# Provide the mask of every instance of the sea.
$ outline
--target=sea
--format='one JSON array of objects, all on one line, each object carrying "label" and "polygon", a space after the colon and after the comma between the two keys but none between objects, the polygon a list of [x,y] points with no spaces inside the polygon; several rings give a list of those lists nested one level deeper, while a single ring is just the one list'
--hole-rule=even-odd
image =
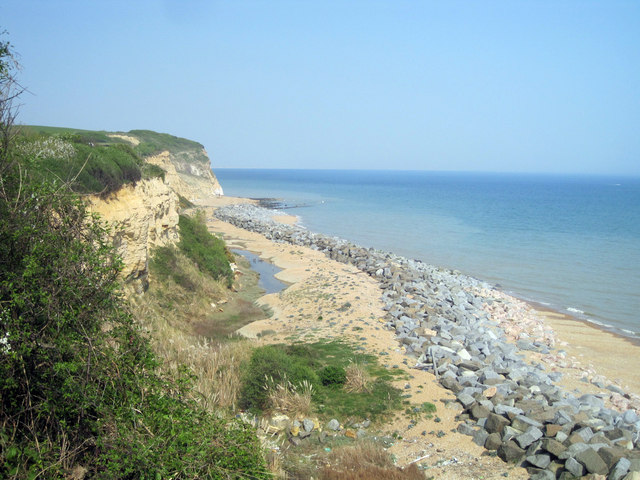
[{"label": "sea", "polygon": [[590,322],[628,337],[640,339],[640,177],[403,171],[251,169],[214,169],[226,195],[266,199],[287,213],[298,216],[302,225],[313,231],[343,238],[365,247],[372,247],[454,270],[488,282],[517,297]]}]

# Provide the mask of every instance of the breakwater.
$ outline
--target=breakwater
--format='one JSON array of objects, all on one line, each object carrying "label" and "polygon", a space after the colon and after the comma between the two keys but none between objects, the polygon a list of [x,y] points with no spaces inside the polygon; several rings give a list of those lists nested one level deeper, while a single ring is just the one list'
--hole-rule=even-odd
[{"label": "breakwater", "polygon": [[[615,385],[599,379],[606,394],[575,395],[556,385],[562,373],[547,370],[543,364],[526,362],[524,352],[533,351],[561,362],[562,353],[556,351],[554,334],[529,315],[525,304],[474,278],[386,252],[362,247],[342,239],[314,233],[298,226],[289,226],[273,221],[271,211],[248,205],[234,205],[220,208],[215,212],[218,218],[245,229],[260,233],[270,240],[308,247],[321,251],[336,261],[352,264],[378,281],[387,314],[386,327],[395,331],[397,338],[413,361],[415,367],[433,372],[444,387],[454,392],[464,411],[460,417],[459,432],[472,436],[475,442],[496,453],[505,461],[523,462],[534,478],[571,478],[591,473],[622,479],[631,471],[640,470],[640,456],[637,447],[640,430],[640,419],[637,414],[638,400]],[[618,405],[618,410],[605,405]]]}]

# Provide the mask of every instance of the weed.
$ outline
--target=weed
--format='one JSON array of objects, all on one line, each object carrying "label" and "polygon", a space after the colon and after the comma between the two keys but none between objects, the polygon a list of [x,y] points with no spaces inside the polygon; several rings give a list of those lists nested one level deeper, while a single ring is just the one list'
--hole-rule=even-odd
[{"label": "weed", "polygon": [[371,381],[371,377],[367,370],[363,364],[351,361],[346,369],[346,376],[345,389],[347,392],[360,393],[365,393],[369,391]]},{"label": "weed", "polygon": [[320,480],[422,480],[424,476],[414,463],[403,470],[395,466],[392,457],[380,445],[370,442],[363,442],[352,446],[348,446],[334,450],[326,457],[324,466],[320,472]]},{"label": "weed", "polygon": [[312,413],[312,396],[314,388],[312,383],[307,380],[302,380],[301,384],[295,385],[285,378],[281,383],[276,384],[271,377],[266,377],[264,387],[268,394],[268,409],[272,411],[286,414],[291,417],[309,417]]}]

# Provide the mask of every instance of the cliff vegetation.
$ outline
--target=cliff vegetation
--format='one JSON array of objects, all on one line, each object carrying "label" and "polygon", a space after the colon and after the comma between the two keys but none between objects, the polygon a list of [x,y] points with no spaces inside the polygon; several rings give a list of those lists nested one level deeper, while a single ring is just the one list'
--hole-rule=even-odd
[{"label": "cliff vegetation", "polygon": [[140,182],[146,174],[140,155],[131,147],[119,142],[98,144],[77,134],[48,135],[44,132],[16,138],[12,122],[16,115],[12,103],[19,93],[11,75],[12,53],[8,42],[0,44],[0,286],[0,478],[268,478],[259,443],[253,431],[246,424],[216,415],[192,397],[192,376],[186,368],[167,369],[152,347],[149,337],[132,316],[120,292],[119,280],[122,262],[113,246],[111,229],[88,208],[80,193],[112,194],[124,185]]}]

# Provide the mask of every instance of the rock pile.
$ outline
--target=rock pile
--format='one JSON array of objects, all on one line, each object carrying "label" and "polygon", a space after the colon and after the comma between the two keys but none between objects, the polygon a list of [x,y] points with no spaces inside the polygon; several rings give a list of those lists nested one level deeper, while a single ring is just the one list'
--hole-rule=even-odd
[{"label": "rock pile", "polygon": [[[554,335],[537,322],[523,316],[523,303],[498,291],[486,283],[468,276],[378,250],[364,248],[339,238],[313,233],[299,226],[287,226],[272,220],[273,212],[251,205],[233,205],[216,210],[219,219],[258,233],[274,241],[309,247],[321,251],[334,260],[351,264],[378,280],[387,314],[386,327],[395,331],[398,340],[415,362],[415,367],[433,372],[443,386],[453,392],[464,409],[458,431],[473,437],[474,442],[498,454],[504,461],[523,463],[534,479],[576,478],[587,474],[606,475],[612,479],[634,478],[640,470],[640,419],[635,408],[638,399],[627,394],[615,385],[603,385],[608,395],[575,395],[555,385],[562,374],[547,371],[543,365],[526,363],[522,350],[549,355],[555,343]],[[604,400],[610,397],[628,408],[625,412],[606,408]],[[514,319],[527,327],[516,329]]]}]

